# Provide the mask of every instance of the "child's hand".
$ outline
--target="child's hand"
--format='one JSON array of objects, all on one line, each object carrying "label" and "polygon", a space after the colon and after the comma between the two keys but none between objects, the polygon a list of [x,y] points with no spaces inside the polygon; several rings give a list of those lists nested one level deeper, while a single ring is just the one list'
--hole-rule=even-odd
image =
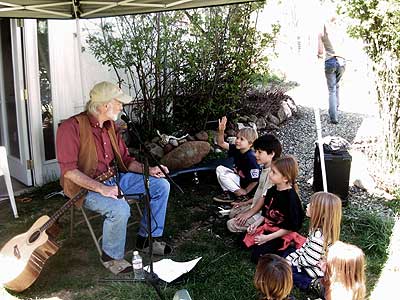
[{"label": "child's hand", "polygon": [[237,190],[233,193],[237,196],[242,196],[247,195],[247,191],[245,189],[241,188]]},{"label": "child's hand", "polygon": [[255,242],[255,244],[260,245],[265,243],[269,241],[270,239],[269,240],[269,235],[260,234],[260,235],[255,236],[254,240]]},{"label": "child's hand", "polygon": [[317,264],[317,265],[321,270],[324,274],[326,270],[326,261],[325,259],[321,259]]},{"label": "child's hand", "polygon": [[244,202],[240,202],[234,201],[236,202],[232,202],[231,204],[233,207],[234,208],[238,208],[247,204]]},{"label": "child's hand", "polygon": [[251,224],[247,229],[247,233],[251,235],[253,235],[255,233],[257,226],[254,225],[256,224]]},{"label": "child's hand", "polygon": [[218,125],[218,130],[223,132],[224,130],[225,132],[227,120],[226,116],[225,116],[223,117],[222,118],[218,120],[219,126]]},{"label": "child's hand", "polygon": [[239,214],[235,218],[235,223],[240,226],[244,226],[246,222],[251,216],[251,214],[250,216],[247,212]]}]

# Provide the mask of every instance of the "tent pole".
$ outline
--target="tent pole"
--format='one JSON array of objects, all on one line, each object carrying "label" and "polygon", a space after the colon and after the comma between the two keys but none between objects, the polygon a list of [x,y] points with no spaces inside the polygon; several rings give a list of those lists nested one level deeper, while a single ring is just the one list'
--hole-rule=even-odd
[{"label": "tent pole", "polygon": [[82,47],[81,36],[81,31],[80,20],[78,17],[76,20],[75,18],[76,28],[76,32],[78,56],[77,55],[78,60],[79,70],[80,83],[81,87],[80,89],[81,93],[82,106],[84,107],[85,103],[85,97],[84,86],[85,88],[83,75],[82,56],[82,50],[81,52]]},{"label": "tent pole", "polygon": [[322,130],[320,116],[320,109],[315,104],[314,109],[315,122],[317,130],[317,137],[319,152],[320,157],[321,175],[322,173],[323,188],[324,192],[328,192],[327,187],[326,171],[324,155],[323,146],[322,134]]}]

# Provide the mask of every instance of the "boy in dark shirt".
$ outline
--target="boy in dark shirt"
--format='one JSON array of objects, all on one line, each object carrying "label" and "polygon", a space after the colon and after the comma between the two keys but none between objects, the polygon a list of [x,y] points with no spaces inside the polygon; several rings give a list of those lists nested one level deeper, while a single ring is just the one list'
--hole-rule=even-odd
[{"label": "boy in dark shirt", "polygon": [[253,143],[258,137],[256,130],[252,128],[246,127],[239,130],[235,143],[235,145],[231,145],[224,141],[224,133],[226,126],[227,118],[224,116],[219,122],[219,129],[217,142],[220,147],[228,151],[228,156],[233,157],[234,161],[234,168],[233,170],[222,165],[217,167],[216,172],[218,181],[223,191],[221,195],[214,197],[214,201],[229,203],[235,200],[234,196],[243,198],[254,190],[258,183],[260,173],[260,167],[257,163],[254,152],[251,148]]}]

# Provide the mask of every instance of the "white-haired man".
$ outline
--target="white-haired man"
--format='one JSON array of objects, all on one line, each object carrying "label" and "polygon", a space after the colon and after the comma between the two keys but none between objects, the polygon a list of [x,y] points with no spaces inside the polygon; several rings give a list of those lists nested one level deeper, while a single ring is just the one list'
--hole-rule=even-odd
[{"label": "white-haired man", "polygon": [[[127,221],[130,216],[130,207],[124,199],[117,197],[118,193],[117,178],[119,187],[123,194],[145,193],[143,177],[143,165],[132,157],[129,156],[128,150],[114,122],[117,120],[122,110],[122,105],[130,102],[131,98],[125,94],[118,86],[109,82],[100,82],[93,87],[85,111],[66,120],[58,128],[56,141],[57,149],[57,156],[61,171],[60,181],[66,195],[72,197],[83,188],[89,192],[76,203],[101,214],[105,217],[103,228],[102,253],[101,258],[104,266],[115,274],[132,270],[131,265],[124,259]],[[156,238],[153,247],[153,253],[162,255],[171,253],[171,248],[164,242],[159,241],[156,237],[161,237],[163,233],[170,187],[161,170],[157,167],[151,167],[149,171],[150,175],[150,204],[152,215],[151,221],[152,235]],[[136,241],[136,248],[144,251],[148,250],[147,218],[144,213]],[[114,170],[114,166],[118,166],[118,176],[114,176],[103,182],[99,182],[94,179],[105,172]],[[167,167],[163,166],[164,172],[168,172]]]}]

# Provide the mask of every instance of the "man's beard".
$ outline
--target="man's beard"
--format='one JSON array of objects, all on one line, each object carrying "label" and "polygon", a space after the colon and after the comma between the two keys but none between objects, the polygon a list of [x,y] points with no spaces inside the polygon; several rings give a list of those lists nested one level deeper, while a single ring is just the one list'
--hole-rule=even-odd
[{"label": "man's beard", "polygon": [[121,112],[117,113],[111,112],[109,112],[109,115],[110,119],[111,119],[115,122],[116,121],[120,118]]}]

